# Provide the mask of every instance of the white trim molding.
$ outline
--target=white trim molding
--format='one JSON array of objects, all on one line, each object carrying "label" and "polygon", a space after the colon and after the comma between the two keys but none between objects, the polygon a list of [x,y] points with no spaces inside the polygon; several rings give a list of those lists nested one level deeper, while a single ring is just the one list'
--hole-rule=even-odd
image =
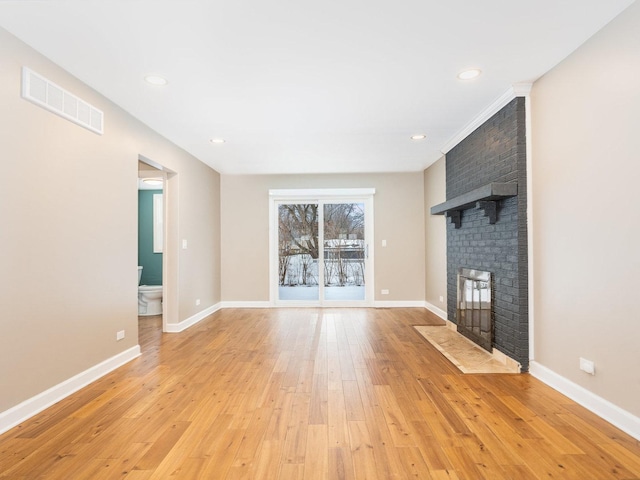
[{"label": "white trim molding", "polygon": [[46,409],[123,365],[133,360],[141,355],[140,346],[136,345],[52,387],[45,391],[40,393],[5,411],[0,413],[0,435]]},{"label": "white trim molding", "polygon": [[[269,189],[269,290],[270,306],[285,307],[361,307],[365,308],[374,306],[375,241],[374,236],[374,196],[377,189],[373,188],[327,188],[305,189]],[[280,300],[278,288],[278,265],[279,261],[278,242],[278,211],[279,205],[291,203],[309,203],[318,204],[318,239],[324,239],[324,205],[331,203],[353,203],[351,202],[363,203],[365,207],[365,258],[364,277],[365,295],[363,300],[328,301],[324,298],[323,269],[319,270],[319,293],[318,298],[312,301],[301,301]],[[321,266],[324,261],[324,249],[320,248],[318,261]]]},{"label": "white trim molding", "polygon": [[613,425],[640,441],[640,418],[621,408],[581,386],[573,382],[535,361],[531,361],[529,367],[530,374],[534,377],[568,397]]},{"label": "white trim molding", "polygon": [[273,308],[273,304],[268,301],[228,301],[224,302],[221,302],[221,309],[236,308],[240,309],[245,308],[250,308],[254,309],[259,308]]},{"label": "white trim molding", "polygon": [[413,308],[415,307],[420,308],[424,308],[424,301],[374,301],[374,308]]},{"label": "white trim molding", "polygon": [[167,324],[165,332],[169,333],[178,333],[183,331],[194,325],[210,315],[221,309],[221,301],[203,310],[180,322],[176,324]]},{"label": "white trim molding", "polygon": [[430,303],[430,302],[425,301],[424,303],[424,307],[428,310],[447,322],[448,322],[448,318],[447,312]]},{"label": "white trim molding", "polygon": [[534,217],[533,194],[534,190],[533,175],[533,142],[531,98],[528,94],[525,98],[525,125],[526,147],[526,166],[527,200],[527,211],[526,215],[527,227],[527,240],[528,282],[527,286],[528,306],[528,329],[529,351],[529,362],[535,361],[535,276],[534,271],[535,265],[534,258],[536,254],[534,246],[534,230],[535,226]]},{"label": "white trim molding", "polygon": [[[228,301],[226,302],[221,302],[221,308],[225,309],[230,308],[334,308],[334,305],[315,305],[289,304],[277,305],[269,301]],[[424,301],[376,301],[373,306],[365,307],[354,307],[357,308],[417,308],[424,307]],[[343,308],[350,308],[348,307],[340,307]]]},{"label": "white trim molding", "polygon": [[478,115],[460,131],[442,146],[441,151],[444,155],[452,149],[479,127],[516,97],[527,97],[531,90],[533,84],[525,83],[520,84],[515,84],[506,92],[498,98],[490,105]]}]

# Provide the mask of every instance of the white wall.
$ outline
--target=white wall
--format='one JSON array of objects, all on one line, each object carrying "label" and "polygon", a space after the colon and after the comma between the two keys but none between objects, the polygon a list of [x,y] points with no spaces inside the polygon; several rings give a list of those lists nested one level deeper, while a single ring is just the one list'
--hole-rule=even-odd
[{"label": "white wall", "polygon": [[[564,61],[535,83],[531,94],[533,130],[532,189],[534,272],[535,351],[532,372],[555,374],[636,416],[640,416],[640,311],[638,304],[640,261],[640,85],[640,4],[636,2]],[[595,362],[596,375],[592,376],[579,370],[579,356]]]},{"label": "white wall", "polygon": [[[177,237],[190,239],[190,249],[174,255],[180,269],[177,279],[177,320],[183,320],[220,301],[219,234],[219,174],[169,142],[5,31],[0,29],[0,178],[0,325],[0,432],[8,410],[107,360],[135,349],[138,343],[137,320],[137,182],[138,156],[142,155],[178,172],[169,183],[173,188],[172,208],[180,221],[174,225]],[[105,132],[101,137],[23,99],[20,95],[21,69],[23,64],[104,111]],[[125,330],[125,339],[116,342],[116,333]],[[202,304],[196,308],[193,298],[197,294]]]},{"label": "white wall", "polygon": [[[332,175],[223,175],[221,181],[222,276],[224,280],[222,294],[223,302],[269,302],[269,190],[292,188],[375,188],[374,206],[375,266],[375,300],[394,302],[424,302],[424,211],[423,172],[410,173],[382,174]],[[389,289],[389,295],[381,296],[380,289]],[[387,247],[381,247],[381,239],[387,240]]]},{"label": "white wall", "polygon": [[[442,316],[446,317],[447,303],[447,289],[446,224],[447,218],[443,215],[430,215],[430,207],[446,201],[446,182],[445,157],[444,156],[424,171],[425,209],[425,235],[426,243],[425,254],[426,258],[425,299],[430,309],[435,311]],[[441,296],[444,301],[439,301]]]}]

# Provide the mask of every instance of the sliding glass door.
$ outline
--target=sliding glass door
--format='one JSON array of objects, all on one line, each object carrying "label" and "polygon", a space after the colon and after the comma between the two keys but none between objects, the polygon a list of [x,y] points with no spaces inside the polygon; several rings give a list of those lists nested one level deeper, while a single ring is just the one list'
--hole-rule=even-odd
[{"label": "sliding glass door", "polygon": [[272,282],[272,298],[280,305],[365,305],[372,301],[372,285],[370,285],[372,259],[369,254],[370,229],[367,225],[372,214],[372,197],[354,198],[341,198],[335,195],[325,199],[317,194],[313,196],[294,200],[273,198],[272,211],[273,218],[272,237]]},{"label": "sliding glass door", "polygon": [[344,301],[365,300],[366,275],[365,210],[364,203],[333,203],[324,205],[323,237],[324,267],[324,300],[335,300]]},{"label": "sliding glass door", "polygon": [[320,289],[319,252],[318,204],[303,204],[278,204],[278,299],[292,301],[318,301]]}]

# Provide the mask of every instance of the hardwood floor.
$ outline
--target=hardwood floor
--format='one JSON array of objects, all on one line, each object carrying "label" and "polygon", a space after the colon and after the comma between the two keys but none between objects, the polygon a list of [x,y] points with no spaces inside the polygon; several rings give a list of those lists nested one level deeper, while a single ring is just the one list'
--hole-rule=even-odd
[{"label": "hardwood floor", "polygon": [[142,356],[0,437],[0,479],[287,479],[542,479],[640,479],[640,443],[526,374],[462,375],[411,326],[439,323],[438,319],[424,309],[232,309],[219,311],[181,334],[161,334],[157,317],[140,319]]}]

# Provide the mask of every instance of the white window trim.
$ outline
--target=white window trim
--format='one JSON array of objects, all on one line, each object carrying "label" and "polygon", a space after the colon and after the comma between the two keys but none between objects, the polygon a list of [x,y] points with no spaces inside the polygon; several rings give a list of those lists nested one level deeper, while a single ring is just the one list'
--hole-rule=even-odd
[{"label": "white window trim", "polygon": [[365,302],[355,301],[343,304],[336,302],[318,302],[317,306],[329,305],[338,307],[343,306],[373,306],[375,289],[374,284],[374,217],[373,212],[375,188],[337,188],[332,189],[269,189],[269,290],[270,298],[269,303],[273,306],[289,306],[293,307],[306,306],[313,306],[309,304],[301,304],[297,302],[289,302],[283,303],[278,301],[278,294],[276,276],[278,261],[276,248],[278,231],[275,227],[277,205],[283,202],[328,203],[332,201],[343,203],[354,201],[362,201],[368,204],[366,222],[366,233],[368,258]]}]

